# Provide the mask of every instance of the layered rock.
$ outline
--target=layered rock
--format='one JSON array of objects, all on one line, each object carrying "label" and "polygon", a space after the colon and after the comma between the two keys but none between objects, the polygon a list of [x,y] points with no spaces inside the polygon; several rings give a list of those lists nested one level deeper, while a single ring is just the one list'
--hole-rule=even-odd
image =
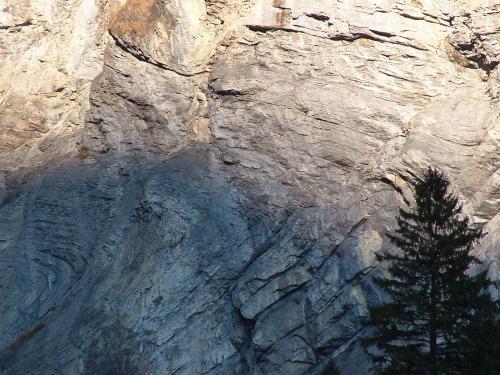
[{"label": "layered rock", "polygon": [[370,277],[380,271],[373,253],[391,247],[384,234],[394,228],[397,207],[411,201],[407,180],[431,164],[446,172],[475,222],[485,226],[487,234],[476,251],[491,267],[492,276],[498,277],[500,248],[499,53],[500,8],[491,1],[333,1],[272,0],[106,1],[80,0],[70,4],[34,0],[5,2],[0,10],[0,102],[3,137],[0,143],[2,177],[0,299],[0,361],[5,374],[315,374],[332,357],[345,374],[368,374],[369,363],[359,343],[367,305],[381,298]]}]

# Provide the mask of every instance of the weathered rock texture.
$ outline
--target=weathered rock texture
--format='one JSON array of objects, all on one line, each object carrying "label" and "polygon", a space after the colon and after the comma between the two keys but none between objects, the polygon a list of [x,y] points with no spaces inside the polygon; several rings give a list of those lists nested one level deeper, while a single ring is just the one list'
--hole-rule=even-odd
[{"label": "weathered rock texture", "polygon": [[391,246],[384,234],[394,228],[397,208],[411,198],[406,180],[431,164],[448,173],[469,214],[488,231],[477,251],[491,266],[492,276],[498,277],[500,254],[500,7],[495,0],[184,0],[4,0],[0,2],[0,192],[0,365],[4,374],[212,374],[292,375],[317,374],[326,361],[334,357],[343,374],[368,374],[368,361],[358,341],[363,332],[358,319],[366,315],[367,305],[381,299],[370,278],[378,269],[373,253]]}]

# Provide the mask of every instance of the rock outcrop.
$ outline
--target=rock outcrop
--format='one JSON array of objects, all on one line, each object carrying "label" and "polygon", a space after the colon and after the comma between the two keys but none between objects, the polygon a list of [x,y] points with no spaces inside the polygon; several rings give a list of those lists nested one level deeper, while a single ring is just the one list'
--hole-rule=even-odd
[{"label": "rock outcrop", "polygon": [[373,254],[391,246],[384,235],[394,227],[397,208],[411,200],[407,180],[432,164],[448,174],[469,215],[488,232],[476,251],[490,267],[492,277],[500,278],[500,6],[489,0],[335,0],[77,0],[70,2],[39,0],[5,0],[0,3],[0,177],[0,366],[4,374],[230,374],[281,375],[316,374],[333,357],[344,374],[368,374],[369,363],[358,339],[364,334],[359,322],[367,312],[367,305],[382,298],[370,278],[380,271]]}]

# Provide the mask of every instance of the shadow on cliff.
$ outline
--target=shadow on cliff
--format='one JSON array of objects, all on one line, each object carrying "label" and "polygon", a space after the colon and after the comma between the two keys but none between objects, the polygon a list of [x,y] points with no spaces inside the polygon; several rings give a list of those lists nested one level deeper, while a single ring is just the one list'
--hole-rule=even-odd
[{"label": "shadow on cliff", "polygon": [[[219,326],[200,335],[197,331],[208,316],[222,316],[235,314],[229,291],[232,283],[255,255],[249,228],[255,224],[239,200],[237,190],[223,172],[210,147],[196,145],[165,160],[147,160],[118,158],[73,160],[62,163],[36,179],[11,192],[0,208],[3,236],[1,260],[8,265],[3,272],[0,311],[2,315],[0,361],[6,374],[64,373],[79,372],[102,374],[144,371],[150,366],[165,368],[172,365],[171,360],[154,358],[154,353],[169,338],[161,338],[162,334],[179,336],[179,343],[164,350],[181,357],[201,355],[199,345],[188,344],[198,338],[207,345],[223,332],[229,341],[234,330],[233,322],[222,319]],[[42,319],[44,328],[28,335],[12,351],[12,345],[23,332],[29,332]],[[228,365],[235,366],[238,355],[234,349]],[[262,211],[258,219],[261,223],[266,220]],[[151,361],[138,353],[150,353]],[[117,357],[128,358],[127,363],[118,361]]]}]

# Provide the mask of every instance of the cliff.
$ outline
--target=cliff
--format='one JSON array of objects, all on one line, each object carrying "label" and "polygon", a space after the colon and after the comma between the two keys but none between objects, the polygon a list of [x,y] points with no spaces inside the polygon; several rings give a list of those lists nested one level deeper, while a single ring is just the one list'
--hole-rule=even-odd
[{"label": "cliff", "polygon": [[368,361],[358,341],[363,332],[359,322],[368,305],[382,298],[370,278],[379,271],[373,253],[391,246],[384,234],[394,228],[397,208],[412,198],[406,181],[432,164],[446,173],[475,223],[485,225],[486,233],[476,253],[491,266],[491,277],[500,278],[500,7],[494,0],[91,0],[5,0],[0,3],[0,312],[0,364],[4,374],[171,374],[180,375],[211,374],[294,375],[317,374],[327,360],[334,357],[343,374],[368,374]]}]

